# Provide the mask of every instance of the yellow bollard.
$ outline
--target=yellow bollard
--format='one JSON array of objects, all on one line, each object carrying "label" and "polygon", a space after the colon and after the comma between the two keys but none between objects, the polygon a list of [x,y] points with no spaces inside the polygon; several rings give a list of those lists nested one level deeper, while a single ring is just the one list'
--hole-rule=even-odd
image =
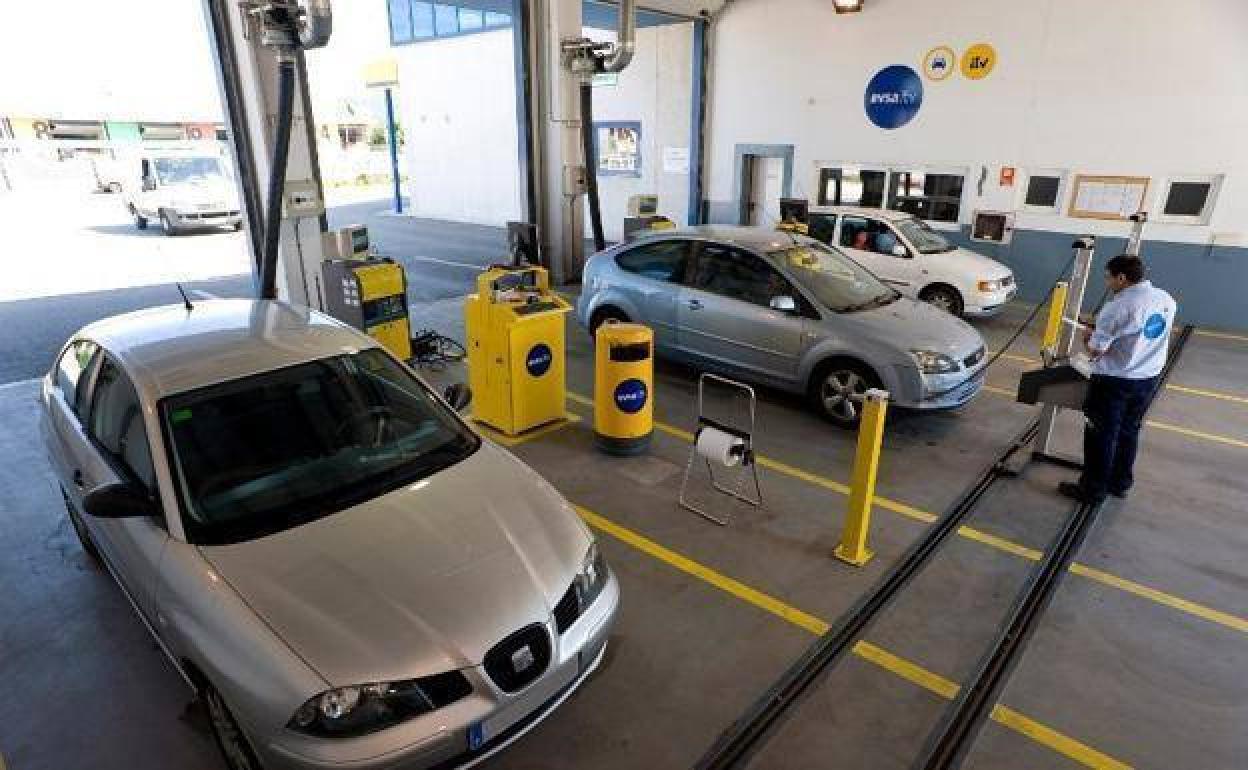
[{"label": "yellow bollard", "polygon": [[1057,282],[1053,291],[1046,325],[1042,342],[1042,350],[1047,351],[1051,354],[1056,350],[1059,340],[1063,316],[1067,302],[1069,286],[1067,282]]},{"label": "yellow bollard", "polygon": [[887,391],[872,389],[864,394],[863,413],[859,429],[857,448],[852,477],[848,508],[840,543],[833,552],[837,558],[854,566],[863,566],[875,555],[867,546],[871,513],[889,395]]}]

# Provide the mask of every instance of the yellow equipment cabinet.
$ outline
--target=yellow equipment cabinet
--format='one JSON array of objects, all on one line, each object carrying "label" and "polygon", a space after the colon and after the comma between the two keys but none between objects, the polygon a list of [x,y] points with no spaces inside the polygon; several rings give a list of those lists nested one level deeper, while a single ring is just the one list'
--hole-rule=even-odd
[{"label": "yellow equipment cabinet", "polygon": [[330,315],[370,335],[401,360],[408,361],[412,356],[410,324],[406,296],[406,281],[402,266],[387,258],[329,260],[323,263],[326,308]]},{"label": "yellow equipment cabinet", "polygon": [[542,425],[566,418],[565,317],[571,306],[550,290],[547,270],[539,267],[512,268],[496,267],[478,276],[478,292],[467,299],[465,313],[470,385],[474,394],[473,418],[509,436],[515,436]]},{"label": "yellow equipment cabinet", "polygon": [[596,334],[594,412],[596,445],[605,453],[621,455],[639,454],[648,450],[653,430],[653,330],[640,324],[609,322],[599,325]]}]

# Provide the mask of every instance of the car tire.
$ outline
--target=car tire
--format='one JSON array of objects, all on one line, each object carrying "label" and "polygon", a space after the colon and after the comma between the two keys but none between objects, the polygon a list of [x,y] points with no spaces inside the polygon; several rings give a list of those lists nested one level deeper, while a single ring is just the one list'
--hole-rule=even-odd
[{"label": "car tire", "polygon": [[163,234],[170,237],[176,236],[179,232],[177,228],[173,223],[168,211],[162,209],[160,212],[160,220]]},{"label": "car tire", "polygon": [[140,230],[146,230],[148,226],[148,219],[141,215],[135,207],[131,206],[131,212],[134,218],[136,228]]},{"label": "car tire", "polygon": [[200,694],[205,708],[214,740],[220,751],[226,766],[229,770],[262,770],[262,766],[243,731],[220,694],[212,685],[206,682],[200,682]]},{"label": "car tire", "polygon": [[924,289],[919,296],[921,300],[948,312],[954,316],[961,317],[964,309],[964,304],[961,294],[953,287],[942,284],[935,284]]},{"label": "car tire", "polygon": [[74,508],[68,496],[62,487],[61,492],[68,517],[83,550],[95,563],[101,563],[101,557],[98,549],[87,530],[83,521]]},{"label": "car tire", "polygon": [[852,400],[851,396],[864,394],[867,390],[881,386],[878,376],[869,367],[851,359],[834,359],[819,366],[811,380],[809,395],[813,407],[828,421],[839,427],[850,429],[857,427],[861,419],[862,409],[861,403]]},{"label": "car tire", "polygon": [[591,340],[596,338],[596,333],[599,327],[604,323],[611,320],[625,323],[630,321],[627,315],[615,307],[609,306],[598,309],[592,314],[589,326],[589,333]]}]

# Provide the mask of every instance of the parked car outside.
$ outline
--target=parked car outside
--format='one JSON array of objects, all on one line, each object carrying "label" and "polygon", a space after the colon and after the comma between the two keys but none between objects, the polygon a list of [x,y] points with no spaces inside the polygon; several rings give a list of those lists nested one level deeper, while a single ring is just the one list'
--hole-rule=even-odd
[{"label": "parked car outside", "polygon": [[41,385],[41,431],[74,528],[85,549],[106,565],[163,651],[199,694],[230,769],[456,767],[498,751],[550,713],[600,664],[616,611],[619,587],[586,525],[552,487],[510,454],[482,438],[414,374],[368,337],[314,311],[269,301],[220,300],[139,311],[92,324],[74,335]]},{"label": "parked car outside", "polygon": [[925,222],[905,212],[845,206],[813,207],[809,214],[810,235],[824,243],[838,248],[905,296],[928,302],[955,315],[972,317],[993,315],[1001,311],[1018,291],[1014,276],[1008,267],[988,257],[955,245]]},{"label": "parked car outside", "polygon": [[577,311],[579,322],[591,331],[609,318],[647,323],[655,330],[656,353],[704,368],[806,394],[821,413],[837,425],[854,426],[860,418],[859,396],[871,387],[887,388],[895,405],[915,409],[945,409],[963,406],[981,390],[985,348],[981,336],[966,323],[928,304],[906,299],[838,250],[807,237],[760,228],[702,226],[668,231],[599,252],[586,263]]},{"label": "parked car outside", "polygon": [[237,189],[232,179],[227,175],[222,158],[216,155],[167,153],[163,154],[144,154],[133,160],[138,178],[137,183],[125,185],[127,207],[138,229],[146,229],[151,222],[158,222],[164,234],[170,236],[194,230],[228,227],[236,230],[242,227],[242,219]]}]

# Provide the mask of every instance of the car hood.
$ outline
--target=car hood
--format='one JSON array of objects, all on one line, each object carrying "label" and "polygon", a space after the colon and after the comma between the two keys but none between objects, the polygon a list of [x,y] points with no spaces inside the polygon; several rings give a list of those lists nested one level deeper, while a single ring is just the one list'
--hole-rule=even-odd
[{"label": "car hood", "polygon": [[957,272],[966,276],[967,280],[973,283],[979,280],[997,280],[1013,274],[1010,268],[991,258],[968,249],[960,247],[948,252],[925,255],[926,259],[946,269]]},{"label": "car hood", "polygon": [[885,306],[839,316],[859,337],[870,339],[878,345],[893,349],[901,360],[910,361],[908,351],[921,350],[945,353],[959,360],[984,345],[983,339],[977,331],[964,321],[927,303],[903,297]]},{"label": "car hood", "polygon": [[473,456],[428,478],[365,503],[284,532],[245,543],[201,548],[203,554],[258,616],[332,686],[416,677],[480,664],[487,650],[512,632],[534,622],[545,622],[577,571],[590,542],[589,530],[552,487],[505,451],[487,442]]}]

